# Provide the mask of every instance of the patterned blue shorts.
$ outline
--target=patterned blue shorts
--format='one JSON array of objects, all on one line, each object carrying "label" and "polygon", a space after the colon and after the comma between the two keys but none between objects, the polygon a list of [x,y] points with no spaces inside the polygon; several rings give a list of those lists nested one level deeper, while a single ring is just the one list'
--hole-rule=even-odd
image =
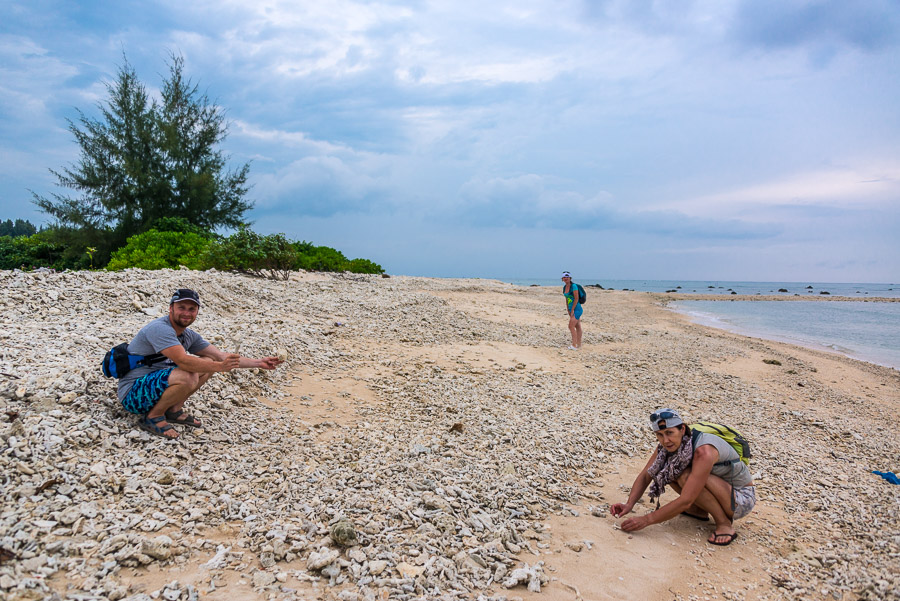
[{"label": "patterned blue shorts", "polygon": [[166,368],[149,373],[136,380],[129,392],[122,401],[123,408],[132,413],[142,415],[150,411],[159,400],[168,386],[168,378],[174,368]]}]

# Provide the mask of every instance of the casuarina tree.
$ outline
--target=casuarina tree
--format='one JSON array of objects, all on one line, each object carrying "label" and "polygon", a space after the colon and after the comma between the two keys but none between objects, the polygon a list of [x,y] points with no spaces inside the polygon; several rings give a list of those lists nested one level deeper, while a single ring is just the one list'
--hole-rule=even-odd
[{"label": "casuarina tree", "polygon": [[217,146],[227,137],[227,125],[223,109],[212,102],[184,74],[184,59],[173,55],[169,64],[169,73],[161,88],[159,100],[151,100],[146,89],[126,59],[115,80],[107,85],[108,99],[98,104],[99,118],[90,117],[79,110],[77,121],[69,120],[69,128],[80,148],[80,157],[75,163],[58,171],[52,170],[59,186],[73,192],[51,194],[50,198],[34,194],[34,204],[57,220],[57,230],[69,246],[81,245],[99,247],[98,255],[105,259],[129,237],[150,230],[159,219],[176,216],[208,232],[220,227],[237,227],[244,224],[243,215],[253,205],[246,200],[249,163],[230,171],[226,164],[228,159]]}]

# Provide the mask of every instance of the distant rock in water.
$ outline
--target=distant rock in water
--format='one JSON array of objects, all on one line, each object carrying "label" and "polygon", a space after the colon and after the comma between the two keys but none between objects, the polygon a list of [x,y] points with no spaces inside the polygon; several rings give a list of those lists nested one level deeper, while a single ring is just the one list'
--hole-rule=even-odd
[{"label": "distant rock in water", "polygon": [[737,293],[736,292],[732,290],[730,294],[733,295],[737,295]]},{"label": "distant rock in water", "polygon": [[780,288],[778,291],[778,292],[785,293],[789,292],[788,290],[784,288]]},{"label": "distant rock in water", "polygon": [[830,295],[830,292],[826,291],[820,291],[819,295]]},{"label": "distant rock in water", "polygon": [[809,285],[805,288],[810,290],[813,289],[813,286]]}]

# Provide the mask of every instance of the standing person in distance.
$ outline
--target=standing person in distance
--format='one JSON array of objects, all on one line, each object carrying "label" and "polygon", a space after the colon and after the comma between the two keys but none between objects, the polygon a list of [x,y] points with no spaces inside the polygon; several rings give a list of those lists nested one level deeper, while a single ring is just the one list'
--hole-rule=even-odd
[{"label": "standing person in distance", "polygon": [[581,318],[583,309],[579,301],[580,300],[577,286],[572,280],[570,272],[564,271],[561,278],[564,284],[563,289],[563,294],[566,300],[566,306],[569,317],[568,327],[570,331],[572,339],[572,344],[567,348],[571,350],[577,350],[581,348],[582,338]]}]

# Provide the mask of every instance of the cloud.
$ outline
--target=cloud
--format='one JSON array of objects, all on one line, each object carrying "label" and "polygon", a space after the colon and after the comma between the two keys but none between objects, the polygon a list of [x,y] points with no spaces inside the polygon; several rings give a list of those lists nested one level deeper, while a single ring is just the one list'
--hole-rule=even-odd
[{"label": "cloud", "polygon": [[586,220],[599,226],[610,214],[599,198],[589,199],[571,191],[548,189],[545,179],[533,173],[519,176],[504,178],[476,179],[465,183],[460,190],[460,203],[455,209],[463,220],[477,225],[506,226],[549,227],[568,229],[578,227]]},{"label": "cloud", "polygon": [[700,239],[756,239],[776,236],[782,230],[774,224],[693,216],[670,210],[633,210],[622,204],[618,204],[611,194],[603,192],[588,196],[564,188],[566,182],[543,178],[533,173],[515,177],[468,181],[460,191],[461,203],[454,208],[462,220],[478,226],[503,227],[550,228],[568,230],[606,231],[615,229],[632,232],[675,237],[692,237]]},{"label": "cloud", "polygon": [[346,146],[312,139],[309,135],[303,132],[294,132],[276,129],[267,129],[259,125],[240,120],[232,122],[232,134],[257,143],[291,149],[292,152],[303,152],[319,154],[352,153],[352,149]]},{"label": "cloud", "polygon": [[[867,256],[878,256],[884,272],[896,269],[900,169],[895,52],[900,28],[896,0],[796,0],[533,0],[487,3],[482,0],[335,0],[329,3],[285,0],[149,0],[134,19],[135,3],[125,2],[100,12],[72,3],[11,1],[0,8],[5,34],[0,34],[0,153],[9,158],[1,178],[11,200],[26,188],[48,191],[46,168],[62,166],[77,156],[77,146],[64,128],[78,107],[90,115],[125,52],[147,86],[159,85],[169,51],[184,54],[186,71],[227,113],[232,127],[222,149],[238,162],[252,160],[250,199],[258,203],[249,217],[278,230],[293,222],[304,229],[297,233],[369,256],[366,247],[391,249],[392,270],[417,262],[422,273],[469,273],[489,255],[497,273],[546,255],[554,273],[561,258],[553,255],[574,235],[590,243],[584,255],[616,257],[624,277],[648,274],[671,253],[697,249],[678,256],[678,269],[700,271],[715,263],[725,275],[733,265],[803,265],[822,252],[814,237],[828,236],[835,249],[863,265]],[[378,229],[402,220],[416,236]],[[4,211],[14,219],[21,207],[9,200]]]},{"label": "cloud", "polygon": [[13,126],[36,119],[45,120],[48,116],[49,110],[48,103],[54,103],[59,82],[75,77],[79,70],[73,65],[53,56],[45,47],[26,37],[11,35],[0,35],[0,64],[4,65],[0,71],[0,113],[6,126]]},{"label": "cloud", "polygon": [[362,161],[351,162],[333,155],[303,157],[279,168],[273,172],[254,176],[252,196],[257,199],[255,212],[263,214],[279,214],[324,217],[350,213],[386,212],[391,210],[388,176]]},{"label": "cloud", "polygon": [[680,36],[695,37],[719,31],[720,23],[726,20],[732,9],[732,3],[718,0],[585,0],[581,3],[580,11],[592,25],[614,28],[626,24],[634,30],[648,36]]},{"label": "cloud", "polygon": [[748,46],[769,49],[784,49],[811,46],[847,46],[870,52],[880,51],[896,45],[900,39],[900,13],[896,2],[891,0],[858,0],[851,2],[840,0],[817,0],[802,2],[787,2],[780,0],[741,0],[735,15],[734,29],[737,39]]},{"label": "cloud", "polygon": [[798,206],[817,207],[821,209],[851,209],[896,208],[900,198],[900,162],[874,160],[864,162],[860,165],[800,172],[752,185],[687,199],[660,204],[657,208],[677,211],[692,215],[716,215],[722,217],[746,216],[751,213],[764,214],[773,207]]}]

